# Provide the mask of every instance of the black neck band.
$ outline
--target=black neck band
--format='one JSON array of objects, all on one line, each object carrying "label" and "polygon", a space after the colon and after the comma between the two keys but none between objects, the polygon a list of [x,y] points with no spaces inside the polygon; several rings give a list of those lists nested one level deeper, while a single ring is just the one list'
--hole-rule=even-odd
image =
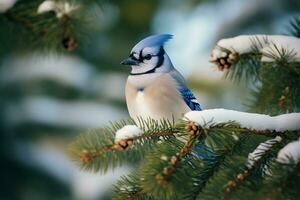
[{"label": "black neck band", "polygon": [[145,72],[137,73],[130,73],[130,75],[142,75],[152,73],[154,73],[156,68],[154,68]]}]

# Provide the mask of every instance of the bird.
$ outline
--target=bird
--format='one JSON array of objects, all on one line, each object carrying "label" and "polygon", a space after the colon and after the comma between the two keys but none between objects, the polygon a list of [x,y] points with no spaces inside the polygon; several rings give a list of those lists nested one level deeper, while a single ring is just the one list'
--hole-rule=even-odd
[{"label": "bird", "polygon": [[176,69],[172,63],[170,58],[164,48],[166,42],[173,38],[173,35],[169,34],[158,34],[149,36],[143,39],[133,47],[128,58],[124,59],[120,64],[131,66],[131,71],[127,79],[125,89],[126,102],[130,117],[136,121],[140,118],[145,119],[150,118],[156,120],[160,120],[164,119],[176,121],[182,118],[183,114],[192,110],[202,110],[198,101],[192,92],[187,86],[185,79]]},{"label": "bird", "polygon": [[[192,92],[187,86],[186,82],[183,76],[176,70],[164,48],[164,44],[174,37],[170,34],[160,34],[146,37],[136,44],[132,49],[128,58],[124,59],[120,64],[131,66],[131,71],[126,82],[125,91],[126,103],[130,117],[139,125],[139,119],[153,119],[157,121],[163,120],[174,121],[176,122],[182,118],[183,114],[189,111],[201,111],[202,109],[198,101]],[[209,160],[214,163],[215,155],[211,148],[207,146],[204,142],[202,142],[194,146],[197,154],[201,160]]]}]

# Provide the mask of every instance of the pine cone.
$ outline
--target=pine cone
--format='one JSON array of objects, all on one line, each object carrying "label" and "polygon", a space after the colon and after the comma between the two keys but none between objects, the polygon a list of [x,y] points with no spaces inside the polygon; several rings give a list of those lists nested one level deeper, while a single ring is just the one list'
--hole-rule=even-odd
[{"label": "pine cone", "polygon": [[189,134],[194,135],[198,133],[199,132],[199,128],[197,124],[194,122],[189,122],[185,127],[185,129]]},{"label": "pine cone", "polygon": [[79,156],[80,161],[83,163],[88,163],[92,161],[93,159],[92,155],[91,154],[91,153],[86,150],[82,150],[82,151]]},{"label": "pine cone", "polygon": [[221,71],[223,71],[229,69],[230,69],[230,68],[236,61],[238,57],[238,54],[234,52],[230,52],[228,55],[227,53],[225,57],[216,58],[218,59],[211,61],[214,63],[218,65],[218,69]]},{"label": "pine cone", "polygon": [[117,142],[114,146],[115,149],[121,151],[126,150],[133,144],[133,140],[127,139],[129,140],[121,140]]},{"label": "pine cone", "polygon": [[62,44],[65,50],[69,51],[73,51],[76,47],[77,45],[76,41],[74,37],[65,37],[64,39],[63,37]]}]

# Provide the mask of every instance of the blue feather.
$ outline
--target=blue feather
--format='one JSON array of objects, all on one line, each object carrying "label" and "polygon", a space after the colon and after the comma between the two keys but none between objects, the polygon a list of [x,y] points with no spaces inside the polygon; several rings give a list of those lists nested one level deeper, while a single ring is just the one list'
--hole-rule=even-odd
[{"label": "blue feather", "polygon": [[201,111],[202,110],[199,103],[198,104],[197,100],[191,91],[187,88],[183,88],[179,90],[179,91],[185,102],[191,110]]},{"label": "blue feather", "polygon": [[132,51],[139,52],[146,47],[163,46],[165,42],[166,42],[171,39],[172,39],[173,35],[169,34],[160,34],[158,35],[153,35],[145,38],[138,43],[133,47]]},{"label": "blue feather", "polygon": [[[209,163],[213,163],[216,161],[216,157],[212,149],[205,144],[205,142],[203,142],[195,145],[195,150],[197,153],[199,158],[204,161],[208,161]],[[191,110],[195,111],[200,111],[202,110],[199,103],[198,104],[197,100],[191,91],[187,88],[181,88],[179,91],[181,95],[185,102]]]},{"label": "blue feather", "polygon": [[199,143],[195,145],[195,148],[194,148],[197,153],[199,158],[204,161],[208,161],[213,162],[216,158],[216,156],[211,148],[206,145],[205,142],[201,142],[203,143]]}]

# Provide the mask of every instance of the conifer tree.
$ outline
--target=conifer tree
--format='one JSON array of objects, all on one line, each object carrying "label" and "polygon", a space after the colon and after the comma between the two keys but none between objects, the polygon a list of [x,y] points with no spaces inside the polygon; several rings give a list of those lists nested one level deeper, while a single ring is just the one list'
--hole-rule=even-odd
[{"label": "conifer tree", "polygon": [[[286,114],[282,116],[272,118],[264,115],[252,115],[224,110],[211,110],[187,114],[178,122],[146,120],[141,118],[138,124],[130,119],[113,123],[109,126],[80,135],[70,146],[71,156],[82,169],[104,174],[109,168],[114,168],[126,164],[132,165],[135,170],[127,176],[121,178],[114,188],[114,199],[248,199],[252,198],[263,199],[300,199],[299,184],[300,180],[299,165],[300,137],[299,122],[300,94],[300,68],[299,51],[300,23],[296,18],[289,27],[291,38],[275,39],[270,36],[249,36],[244,39],[226,39],[217,43],[211,61],[216,64],[219,70],[224,71],[225,77],[237,83],[246,82],[253,93],[253,98],[249,106],[249,112],[274,116]],[[99,36],[97,10],[100,0],[6,0],[0,7],[0,61],[2,65],[9,56],[40,51],[45,52],[73,53],[85,57],[90,63],[99,64],[99,56],[92,55],[84,47],[90,36]],[[22,159],[16,158],[16,151],[32,138],[36,137],[35,133],[47,130],[62,133],[79,131],[57,126],[45,127],[41,124],[24,124],[14,127],[6,126],[6,105],[13,100],[20,100],[26,84],[8,86],[1,83],[0,105],[1,157],[1,186],[0,199],[67,199],[72,195],[69,186],[47,173],[21,161],[29,160],[27,153]],[[143,23],[130,24],[135,30],[119,31],[127,22],[125,17],[121,19],[116,29],[106,33],[116,40],[121,36],[125,38],[123,43],[112,50],[116,56],[139,36],[149,32],[149,22],[156,8],[155,4],[160,1],[143,0],[145,10],[141,9]],[[34,88],[29,92],[51,96],[69,101],[82,98],[95,98],[83,91],[47,80],[39,80],[38,86],[48,85],[44,89]],[[199,153],[208,155],[205,160],[198,158],[199,150],[194,147],[198,144],[208,146]],[[113,70],[114,65],[103,60],[101,70]],[[126,7],[129,2],[112,0],[111,2]],[[227,113],[235,117],[223,119],[221,113]],[[271,121],[266,126],[262,126],[261,120]],[[298,5],[298,1],[292,1],[291,5]],[[138,1],[130,1],[131,5]],[[239,47],[241,41],[244,48]],[[192,1],[196,4],[202,1]],[[210,118],[211,113],[215,118]],[[295,10],[296,6],[289,10]]]},{"label": "conifer tree", "polygon": [[[60,157],[65,154],[67,144],[60,147],[61,143],[66,143],[70,135],[82,133],[85,121],[72,124],[72,116],[62,108],[68,108],[76,113],[79,108],[94,108],[101,110],[105,107],[115,108],[115,116],[125,115],[125,104],[118,97],[103,95],[104,89],[93,90],[90,83],[99,84],[93,81],[112,74],[122,78],[122,72],[115,73],[119,63],[117,58],[121,57],[122,47],[130,44],[137,36],[133,34],[149,32],[147,28],[152,15],[152,10],[147,8],[143,19],[144,24],[139,26],[132,23],[139,31],[131,30],[120,32],[118,26],[129,22],[114,20],[118,15],[117,10],[124,7],[123,1],[78,0],[0,0],[0,7],[0,130],[0,144],[1,168],[0,199],[14,200],[55,199],[72,199],[79,198],[77,192],[74,188],[74,177],[71,170],[65,174],[66,167],[73,169],[73,165],[64,165],[71,161],[66,158],[64,163],[57,158],[48,165],[43,165],[51,160],[54,145]],[[120,34],[129,44],[116,44],[116,38],[120,38]],[[107,58],[103,47],[114,52],[113,58]],[[60,112],[60,116],[52,115],[54,110]],[[51,148],[44,152],[42,142],[46,142],[45,148]],[[148,1],[138,1],[142,4],[153,3]],[[81,112],[77,119],[83,117]],[[88,109],[83,109],[83,112],[89,112]],[[135,3],[125,3],[130,6]],[[106,43],[112,44],[109,48]],[[85,87],[88,82],[89,88]],[[56,167],[61,170],[55,171]],[[49,105],[53,107],[49,110]],[[101,194],[101,198],[106,194]]]},{"label": "conifer tree", "polygon": [[[300,120],[299,114],[300,102],[300,54],[298,33],[300,29],[298,19],[291,23],[291,36],[253,35],[220,40],[212,52],[211,61],[217,64],[219,70],[224,71],[226,77],[237,82],[246,81],[253,92],[253,99],[249,107],[249,111],[258,113],[252,114],[218,109],[199,111],[193,111],[185,115],[180,122],[159,121],[142,119],[137,124],[131,120],[113,123],[110,127],[97,130],[80,136],[71,146],[72,155],[82,169],[97,172],[104,172],[109,168],[113,168],[125,164],[134,164],[136,169],[130,174],[122,178],[115,186],[114,199],[248,199],[252,198],[261,199],[300,199],[299,187],[300,180],[299,161],[300,144],[299,140],[300,132],[299,126]],[[199,159],[196,143],[206,147],[201,150],[200,154],[206,155],[205,159]]]}]

